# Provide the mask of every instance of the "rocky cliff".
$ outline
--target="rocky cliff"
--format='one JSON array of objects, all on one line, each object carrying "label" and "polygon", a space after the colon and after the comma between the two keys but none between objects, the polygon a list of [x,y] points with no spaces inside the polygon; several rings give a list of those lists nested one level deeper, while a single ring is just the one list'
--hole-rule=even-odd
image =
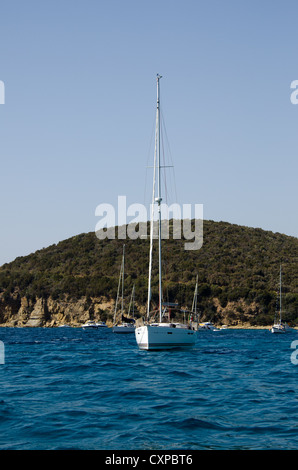
[{"label": "rocky cliff", "polygon": [[[105,297],[88,299],[84,297],[78,300],[58,300],[38,298],[32,300],[25,297],[20,297],[14,294],[9,300],[4,301],[0,295],[0,326],[5,327],[56,327],[64,325],[68,325],[74,327],[81,327],[87,320],[105,321],[108,326],[112,326],[115,306],[115,300],[109,300]],[[212,299],[213,313],[212,319],[208,314],[201,312],[201,321],[208,321],[211,319],[218,325],[226,324],[230,326],[240,326],[253,324],[261,308],[254,302],[248,304],[244,299],[240,299],[236,302],[228,302],[224,308],[218,298]],[[136,318],[145,314],[145,305],[136,305]],[[183,309],[189,308],[185,305],[178,314],[171,313],[173,317],[177,320],[183,321]]]},{"label": "rocky cliff", "polygon": [[114,301],[108,301],[105,297],[91,299],[83,298],[76,300],[54,300],[51,298],[45,299],[41,298],[31,299],[14,294],[8,301],[0,297],[0,326],[19,327],[54,327],[63,325],[80,326],[89,320],[102,321],[107,321],[107,325],[112,322],[114,307]]}]

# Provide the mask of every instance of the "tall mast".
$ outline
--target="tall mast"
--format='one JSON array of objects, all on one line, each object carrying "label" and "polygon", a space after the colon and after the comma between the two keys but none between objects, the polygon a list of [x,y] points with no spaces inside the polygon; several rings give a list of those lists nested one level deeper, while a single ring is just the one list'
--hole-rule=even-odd
[{"label": "tall mast", "polygon": [[122,317],[123,315],[123,309],[124,293],[124,267],[125,251],[125,243],[123,246],[123,252],[122,269],[122,296],[121,311]]},{"label": "tall mast", "polygon": [[133,285],[132,298],[132,303],[133,313],[132,315],[134,319],[134,309],[135,293],[135,284]]},{"label": "tall mast", "polygon": [[281,271],[282,269],[280,264],[280,324],[282,320],[282,297],[281,290],[282,292],[281,281],[282,283],[281,279],[282,275],[281,277]]},{"label": "tall mast", "polygon": [[121,265],[120,270],[119,280],[118,284],[117,295],[115,304],[115,308],[113,322],[114,326],[116,323],[116,319],[118,302],[119,298],[121,282],[122,284],[122,315],[123,313],[123,297],[124,271],[124,244],[123,249],[123,253]]},{"label": "tall mast", "polygon": [[153,170],[154,168],[153,179],[153,185],[152,196],[151,207],[150,230],[150,243],[149,260],[149,264],[148,287],[148,291],[147,312],[147,320],[149,321],[150,306],[151,298],[151,288],[152,266],[153,241],[154,223],[154,211],[155,195],[156,173],[156,164],[157,146],[158,124],[158,117],[156,111],[156,119],[155,140],[154,161]]},{"label": "tall mast", "polygon": [[197,312],[197,303],[198,287],[198,274],[196,278],[196,283],[194,295],[193,300],[192,308],[192,312],[196,314]]},{"label": "tall mast", "polygon": [[[149,319],[150,306],[151,298],[151,282],[152,260],[153,243],[154,221],[154,203],[157,202],[158,203],[159,223],[158,227],[159,237],[159,300],[160,322],[161,318],[162,295],[161,272],[161,215],[160,211],[161,195],[160,163],[160,114],[159,85],[159,81],[162,77],[157,73],[157,98],[156,119],[155,140],[154,163],[153,188],[151,209],[150,232],[150,242],[149,265],[148,288],[147,315],[147,319]],[[155,194],[156,172],[156,166],[158,170],[158,196],[156,199]]]},{"label": "tall mast", "polygon": [[161,203],[162,199],[161,194],[161,182],[160,167],[161,169],[160,160],[160,99],[159,86],[159,82],[162,77],[157,73],[157,154],[158,176],[158,195],[155,201],[157,202],[158,206],[158,224],[159,256],[159,301],[160,323],[162,319],[162,270],[161,249]]}]

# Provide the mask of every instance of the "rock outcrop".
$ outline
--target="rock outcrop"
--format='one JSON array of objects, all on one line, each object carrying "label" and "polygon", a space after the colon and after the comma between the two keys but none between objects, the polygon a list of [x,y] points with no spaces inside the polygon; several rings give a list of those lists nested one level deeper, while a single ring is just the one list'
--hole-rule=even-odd
[{"label": "rock outcrop", "polygon": [[86,297],[76,300],[55,300],[51,298],[46,299],[38,298],[32,300],[25,297],[19,298],[15,296],[5,300],[0,297],[0,326],[23,327],[53,327],[66,324],[72,326],[80,326],[88,320],[103,321],[111,322],[113,317],[114,301],[110,301],[104,297],[88,299]]},{"label": "rock outcrop", "polygon": [[[0,295],[0,326],[15,327],[57,327],[63,325],[78,327],[89,320],[104,321],[110,326],[112,325],[115,305],[115,301],[105,297],[91,298],[83,297],[77,300],[63,299],[55,300],[50,297],[48,299],[38,298],[34,300],[14,294],[8,299]],[[224,308],[218,299],[214,298],[212,302],[214,310],[214,317],[212,321],[218,324],[227,324],[231,326],[235,326],[241,324],[248,324],[253,320],[259,309],[258,305],[254,302],[248,305],[241,299],[236,302],[228,302]],[[136,305],[137,310],[141,315],[145,315],[145,306]],[[209,321],[210,319],[205,312],[201,312],[201,321]]]}]

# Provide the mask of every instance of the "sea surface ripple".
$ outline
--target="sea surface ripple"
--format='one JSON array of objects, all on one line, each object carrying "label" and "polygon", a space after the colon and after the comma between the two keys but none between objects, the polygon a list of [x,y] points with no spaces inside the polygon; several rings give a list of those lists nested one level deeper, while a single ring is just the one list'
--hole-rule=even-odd
[{"label": "sea surface ripple", "polygon": [[298,449],[298,366],[291,361],[292,354],[291,343],[298,339],[298,333],[294,331],[285,335],[273,335],[267,330],[224,330],[216,332],[199,332],[195,348],[190,351],[179,350],[152,352],[138,350],[134,335],[116,335],[110,329],[84,330],[77,328],[0,328],[0,339],[5,345],[5,363],[0,365],[0,449],[21,450],[58,450],[62,449],[173,450],[180,449],[199,450]]}]

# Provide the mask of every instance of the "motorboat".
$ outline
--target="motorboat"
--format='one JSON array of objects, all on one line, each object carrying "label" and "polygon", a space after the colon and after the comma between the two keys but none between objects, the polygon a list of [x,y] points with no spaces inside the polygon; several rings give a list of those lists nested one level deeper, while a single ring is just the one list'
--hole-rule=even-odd
[{"label": "motorboat", "polygon": [[200,323],[198,326],[198,330],[206,330],[212,331],[216,331],[220,330],[216,327],[210,322],[203,322],[205,323]]},{"label": "motorboat", "polygon": [[96,322],[93,320],[89,320],[84,324],[82,326],[83,329],[88,329],[92,328],[95,329],[104,327],[107,328],[107,327],[106,323],[102,321],[100,322]]}]

